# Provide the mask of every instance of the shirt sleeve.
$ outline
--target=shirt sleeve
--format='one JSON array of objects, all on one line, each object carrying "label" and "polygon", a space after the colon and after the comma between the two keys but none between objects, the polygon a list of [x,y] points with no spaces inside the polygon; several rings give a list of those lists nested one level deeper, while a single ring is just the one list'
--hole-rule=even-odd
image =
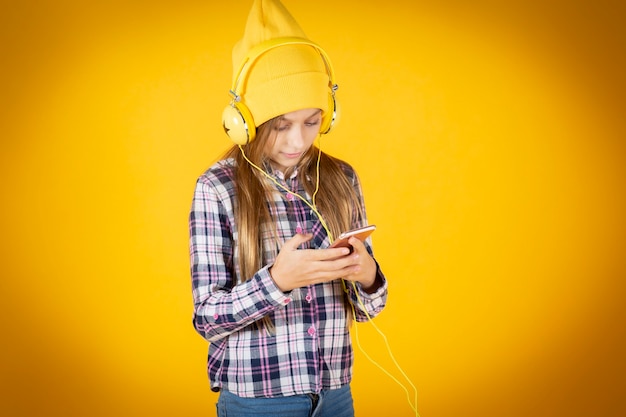
[{"label": "shirt sleeve", "polygon": [[382,283],[374,293],[369,293],[363,290],[361,284],[347,281],[345,283],[350,301],[355,308],[356,321],[360,322],[364,322],[372,319],[382,312],[386,304],[387,296],[388,292],[387,281],[377,263],[377,276],[376,280]]},{"label": "shirt sleeve", "polygon": [[[381,284],[376,291],[372,293],[368,293],[363,290],[360,283],[344,282],[347,287],[349,300],[355,308],[356,320],[360,322],[366,321],[377,316],[384,308],[386,304],[388,292],[388,287],[387,280],[374,256],[371,237],[368,237],[364,243],[369,254],[374,258],[377,268],[376,275],[377,273],[376,281]],[[360,208],[361,216],[353,227],[360,227],[368,224],[363,194],[359,178],[355,171],[349,168],[348,172],[352,177],[353,184]]]},{"label": "shirt sleeve", "polygon": [[269,266],[264,267],[243,283],[238,283],[233,263],[234,255],[234,237],[232,201],[232,191],[229,186],[204,175],[198,181],[195,188],[189,220],[190,238],[190,258],[194,305],[193,324],[197,332],[210,342],[215,342],[249,325],[275,310],[289,303],[289,297],[276,286],[268,271]]}]

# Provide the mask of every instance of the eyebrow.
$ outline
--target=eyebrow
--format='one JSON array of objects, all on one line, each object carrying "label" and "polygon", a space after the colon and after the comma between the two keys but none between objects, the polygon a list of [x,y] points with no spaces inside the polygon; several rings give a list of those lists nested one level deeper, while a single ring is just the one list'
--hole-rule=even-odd
[{"label": "eyebrow", "polygon": [[[317,109],[315,112],[305,118],[305,120],[308,120],[316,116],[322,112],[322,110],[321,109]],[[292,120],[283,115],[281,118],[281,120],[289,122],[292,122]]]}]

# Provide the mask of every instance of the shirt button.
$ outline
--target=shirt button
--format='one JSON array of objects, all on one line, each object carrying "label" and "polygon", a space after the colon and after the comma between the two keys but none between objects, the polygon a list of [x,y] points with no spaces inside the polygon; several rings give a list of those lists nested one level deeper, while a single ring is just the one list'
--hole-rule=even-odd
[{"label": "shirt button", "polygon": [[302,234],[303,230],[302,227],[298,226],[296,228],[296,233],[298,234]]},{"label": "shirt button", "polygon": [[219,316],[218,314],[214,314],[213,317],[214,320],[216,320],[220,317]]},{"label": "shirt button", "polygon": [[310,293],[306,295],[305,299],[309,304],[312,300],[312,296],[310,294]]},{"label": "shirt button", "polygon": [[288,194],[287,192],[286,197],[289,201],[292,201],[294,198],[293,194],[289,193]]},{"label": "shirt button", "polygon": [[284,304],[286,305],[290,303],[291,302],[291,298],[287,298],[284,300]]},{"label": "shirt button", "polygon": [[307,333],[312,337],[316,334],[316,331],[314,327],[312,326],[308,329]]}]

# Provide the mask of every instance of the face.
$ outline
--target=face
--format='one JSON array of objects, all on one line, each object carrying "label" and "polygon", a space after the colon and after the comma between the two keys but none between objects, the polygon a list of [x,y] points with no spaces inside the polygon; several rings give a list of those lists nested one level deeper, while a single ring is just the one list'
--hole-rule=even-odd
[{"label": "face", "polygon": [[269,158],[274,168],[278,169],[284,172],[298,164],[306,152],[312,145],[319,133],[321,124],[322,114],[320,109],[304,109],[284,114],[276,122],[272,132],[264,148],[265,153]]}]

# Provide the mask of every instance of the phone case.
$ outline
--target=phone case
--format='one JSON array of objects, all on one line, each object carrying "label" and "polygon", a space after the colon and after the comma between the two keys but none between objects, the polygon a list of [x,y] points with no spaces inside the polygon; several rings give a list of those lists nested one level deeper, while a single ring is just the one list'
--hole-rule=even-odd
[{"label": "phone case", "polygon": [[361,228],[342,233],[331,245],[331,248],[344,247],[350,247],[352,246],[348,243],[348,239],[353,236],[357,237],[359,240],[363,241],[373,233],[376,228],[376,225],[371,225]]}]

